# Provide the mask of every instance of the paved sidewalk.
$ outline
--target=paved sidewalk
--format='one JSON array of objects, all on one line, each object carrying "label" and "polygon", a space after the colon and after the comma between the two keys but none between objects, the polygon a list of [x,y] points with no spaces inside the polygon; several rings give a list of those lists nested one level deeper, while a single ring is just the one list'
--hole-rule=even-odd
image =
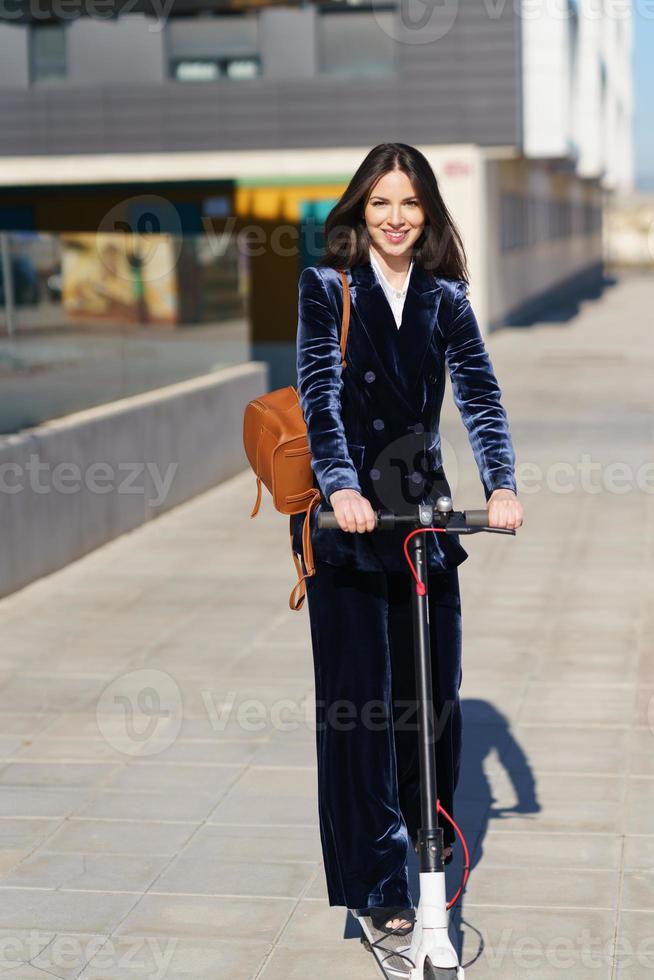
[{"label": "paved sidewalk", "polygon": [[[0,973],[11,980],[151,978],[174,980],[304,980],[313,976],[369,980],[379,975],[345,910],[326,902],[318,833],[312,707],[313,679],[307,612],[292,613],[286,604],[293,579],[286,522],[266,498],[256,521],[248,519],[255,492],[254,478],[248,472],[0,602],[0,835]],[[524,479],[525,525],[515,538],[487,535],[463,541],[471,557],[461,566],[464,621],[464,764],[456,814],[477,849],[461,916],[454,920],[468,979],[647,978],[654,972],[654,682],[653,616],[654,458],[651,391],[654,366],[651,327],[654,285],[643,278],[623,281],[569,320],[498,332],[488,344],[503,391],[523,475],[543,488],[529,493]],[[482,506],[483,496],[471,452],[448,389],[443,432],[456,449],[458,506]],[[650,460],[649,493],[635,487],[636,470]],[[457,864],[448,869],[450,892],[456,887]]]}]

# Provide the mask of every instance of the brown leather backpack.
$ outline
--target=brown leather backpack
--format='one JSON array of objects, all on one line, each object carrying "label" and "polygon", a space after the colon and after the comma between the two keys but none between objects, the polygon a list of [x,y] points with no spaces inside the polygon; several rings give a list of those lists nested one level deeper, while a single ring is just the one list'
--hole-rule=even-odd
[{"label": "brown leather backpack", "polygon": [[[304,579],[315,574],[310,531],[311,516],[321,499],[321,492],[316,484],[315,475],[311,467],[311,458],[306,425],[301,407],[299,391],[293,385],[267,393],[249,402],[244,413],[243,438],[246,455],[256,476],[257,496],[250,518],[255,517],[259,510],[263,483],[271,493],[274,507],[283,514],[291,515],[306,512],[302,536],[303,555],[307,572],[303,576],[301,562],[293,549],[292,521],[290,521],[291,553],[298,575],[298,580],[289,597],[289,607],[296,612],[302,607],[306,592]],[[347,278],[344,271],[340,271],[343,287],[343,309],[340,342],[342,370],[346,367],[345,353],[349,326],[350,298]]]}]

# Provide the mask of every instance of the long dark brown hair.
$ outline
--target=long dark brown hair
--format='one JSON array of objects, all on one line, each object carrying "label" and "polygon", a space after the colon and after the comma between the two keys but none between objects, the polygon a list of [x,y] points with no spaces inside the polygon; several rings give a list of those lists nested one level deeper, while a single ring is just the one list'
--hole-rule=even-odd
[{"label": "long dark brown hair", "polygon": [[413,247],[412,256],[417,263],[435,275],[469,282],[467,259],[459,231],[441,195],[436,177],[426,157],[414,147],[403,143],[392,142],[379,144],[371,149],[356,171],[339,200],[329,213],[325,222],[325,253],[318,264],[340,269],[368,262],[370,241],[364,215],[366,204],[374,186],[385,173],[396,169],[405,173],[410,179],[417,197],[425,213],[425,227]]}]

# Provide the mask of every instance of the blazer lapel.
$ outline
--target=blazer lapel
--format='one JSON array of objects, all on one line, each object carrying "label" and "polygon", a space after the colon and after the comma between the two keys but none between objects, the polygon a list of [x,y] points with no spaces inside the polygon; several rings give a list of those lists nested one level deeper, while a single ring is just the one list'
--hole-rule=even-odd
[{"label": "blazer lapel", "polygon": [[434,275],[426,272],[415,262],[412,270],[404,305],[400,328],[397,327],[393,313],[369,260],[351,268],[352,307],[362,328],[385,370],[390,384],[395,387],[412,415],[421,407],[414,404],[415,391],[434,330],[443,289],[437,282]]}]

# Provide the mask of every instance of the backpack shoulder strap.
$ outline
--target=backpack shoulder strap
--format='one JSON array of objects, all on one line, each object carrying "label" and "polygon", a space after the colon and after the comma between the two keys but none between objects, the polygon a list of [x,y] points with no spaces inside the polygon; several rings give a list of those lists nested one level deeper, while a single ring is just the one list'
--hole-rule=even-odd
[{"label": "backpack shoulder strap", "polygon": [[344,369],[347,365],[345,356],[350,316],[350,299],[349,286],[346,274],[344,270],[339,270],[343,286],[343,308],[341,328],[340,346],[341,352],[341,368]]}]

